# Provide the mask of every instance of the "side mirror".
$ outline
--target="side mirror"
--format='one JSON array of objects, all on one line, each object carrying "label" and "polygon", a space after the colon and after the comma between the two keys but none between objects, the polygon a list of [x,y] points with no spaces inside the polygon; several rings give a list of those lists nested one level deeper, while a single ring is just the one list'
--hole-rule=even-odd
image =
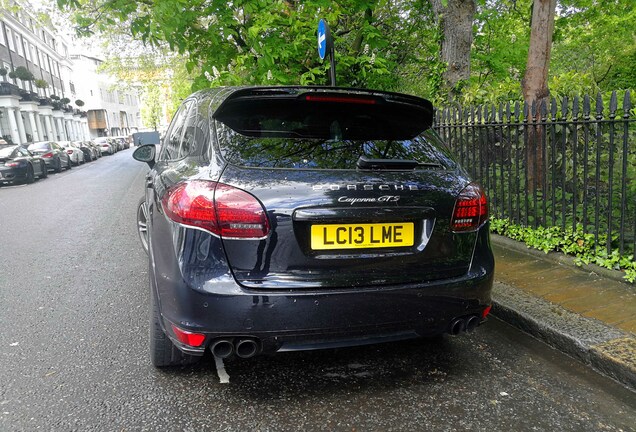
[{"label": "side mirror", "polygon": [[153,168],[155,164],[155,157],[156,149],[155,145],[142,145],[136,149],[133,153],[132,157],[137,161],[144,162],[148,164],[150,168]]}]

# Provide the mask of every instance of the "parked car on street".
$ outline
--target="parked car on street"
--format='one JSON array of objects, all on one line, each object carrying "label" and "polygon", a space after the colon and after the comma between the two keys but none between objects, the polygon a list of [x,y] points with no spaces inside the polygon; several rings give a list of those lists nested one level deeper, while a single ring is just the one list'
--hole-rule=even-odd
[{"label": "parked car on street", "polygon": [[488,206],[485,192],[471,180],[432,128],[434,108],[429,101],[413,96],[372,90],[307,87],[218,88],[199,92],[186,99],[174,116],[159,154],[155,145],[141,145],[132,155],[151,167],[137,215],[141,243],[148,248],[152,313],[150,351],[152,363],[159,367],[196,362],[208,349],[220,359],[232,355],[245,358],[264,353],[357,345],[448,333],[455,335],[473,330],[483,322],[490,311],[494,264],[489,238]]},{"label": "parked car on street", "polygon": [[102,155],[106,154],[111,155],[113,155],[116,151],[113,145],[108,138],[104,137],[99,137],[94,139],[95,144],[99,147]]},{"label": "parked car on street", "polygon": [[73,140],[72,145],[80,149],[81,150],[83,154],[83,158],[84,162],[90,162],[96,159],[96,157],[94,154],[93,149],[89,147],[87,143],[83,141],[74,141]]},{"label": "parked car on street", "polygon": [[130,147],[127,137],[123,136],[118,136],[117,137],[113,137],[118,143],[120,151],[121,150],[127,149]]},{"label": "parked car on street", "polygon": [[109,137],[108,139],[111,144],[116,152],[122,150],[122,147],[120,142],[114,138],[113,137]]},{"label": "parked car on street", "polygon": [[52,170],[59,173],[64,167],[70,170],[72,167],[72,163],[70,157],[64,149],[55,142],[49,141],[43,141],[31,144],[28,146],[28,150],[35,155],[39,155],[45,162],[48,170]]},{"label": "parked car on street", "polygon": [[16,145],[0,145],[0,183],[13,183],[17,182],[32,183],[35,178],[46,178],[48,174],[47,166],[43,159],[29,152],[26,148]]},{"label": "parked car on street", "polygon": [[70,157],[73,164],[77,166],[84,163],[85,159],[84,158],[84,154],[80,148],[70,141],[59,141],[58,144],[63,147],[66,152]]},{"label": "parked car on street", "polygon": [[101,150],[99,146],[92,141],[90,140],[88,141],[84,141],[84,144],[90,148],[93,155],[93,159],[97,159],[101,157]]}]

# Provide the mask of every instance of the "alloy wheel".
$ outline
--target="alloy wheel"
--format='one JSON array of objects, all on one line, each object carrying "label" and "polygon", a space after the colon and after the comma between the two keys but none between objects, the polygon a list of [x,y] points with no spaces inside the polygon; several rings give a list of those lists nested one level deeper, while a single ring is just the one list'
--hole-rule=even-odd
[{"label": "alloy wheel", "polygon": [[147,227],[148,211],[147,204],[143,198],[138,205],[137,218],[138,231],[142,246],[145,252],[148,253],[148,232]]}]

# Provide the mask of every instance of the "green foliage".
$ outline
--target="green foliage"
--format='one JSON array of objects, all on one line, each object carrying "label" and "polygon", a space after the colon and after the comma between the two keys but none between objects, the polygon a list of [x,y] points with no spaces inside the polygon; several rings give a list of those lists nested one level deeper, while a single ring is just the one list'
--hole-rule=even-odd
[{"label": "green foliage", "polygon": [[633,255],[620,255],[619,250],[614,250],[609,255],[605,246],[607,242],[607,236],[600,235],[597,241],[593,234],[585,233],[579,224],[575,230],[570,226],[564,230],[558,226],[532,228],[513,223],[508,219],[491,218],[490,226],[492,232],[523,242],[529,247],[546,252],[561,252],[575,257],[575,263],[579,266],[592,263],[610,269],[624,271],[624,279],[632,283],[636,282],[636,262]]},{"label": "green foliage", "polygon": [[[317,54],[316,30],[318,18],[325,18],[331,27],[336,51],[337,84],[341,86],[369,87],[404,92],[429,98],[438,105],[443,103],[482,104],[522,99],[521,80],[525,72],[529,42],[532,0],[477,1],[471,63],[471,79],[460,83],[458,100],[447,101],[447,92],[441,90],[446,65],[440,59],[441,32],[430,2],[418,0],[344,0],[337,2],[322,0],[299,2],[269,0],[225,2],[218,0],[175,1],[171,0],[57,0],[61,8],[72,13],[79,34],[126,34],[145,44],[145,49],[173,52],[181,64],[167,68],[176,72],[169,78],[171,87],[179,87],[174,96],[175,104],[184,93],[204,88],[226,85],[328,84],[329,61],[320,61]],[[636,2],[630,1],[560,0],[556,19],[549,84],[552,95],[572,95],[636,87],[636,25]],[[110,49],[121,57],[121,64],[139,72],[144,64],[154,69],[158,65],[143,59],[139,65],[116,49]]]},{"label": "green foliage", "polygon": [[70,103],[70,99],[65,97],[60,99],[60,102],[65,105]]},{"label": "green foliage", "polygon": [[143,123],[156,131],[161,122],[161,111],[162,107],[161,102],[162,98],[161,89],[159,86],[149,86],[145,86],[144,95],[145,104],[141,107],[141,114]]},{"label": "green foliage", "polygon": [[632,87],[636,81],[636,72],[633,67],[636,56],[636,25],[636,3],[632,1],[616,0],[608,0],[600,2],[594,2],[587,0],[562,0],[562,10],[557,18],[555,29],[554,61],[551,66],[552,74],[557,76],[567,72],[587,75],[598,86],[606,90],[623,89]]},{"label": "green foliage", "polygon": [[79,107],[81,107],[85,105],[85,102],[80,99],[78,99],[75,101],[75,105]]},{"label": "green foliage", "polygon": [[348,0],[340,2],[317,0],[309,2],[283,2],[279,0],[224,2],[217,0],[196,0],[188,2],[176,2],[169,0],[142,1],[106,0],[61,0],[57,3],[64,9],[72,11],[78,32],[82,34],[118,32],[125,28],[135,38],[156,49],[165,47],[184,58],[183,65],[190,77],[191,90],[224,85],[328,84],[328,61],[321,61],[317,54],[316,30],[318,19],[323,17],[330,24],[336,51],[337,84],[341,86],[351,86],[396,89],[404,74],[398,72],[398,67],[418,57],[425,61],[432,57],[432,67],[421,64],[417,76],[429,76],[428,71],[438,69],[438,47],[432,50],[428,31],[435,31],[428,3],[417,0],[386,1]]},{"label": "green foliage", "polygon": [[34,76],[26,67],[22,66],[18,66],[14,71],[15,77],[24,81],[31,81],[36,80]]},{"label": "green foliage", "polygon": [[45,89],[49,87],[49,83],[45,80],[41,79],[36,79],[35,81],[35,85],[36,87],[41,89]]},{"label": "green foliage", "polygon": [[3,68],[0,68],[0,76],[6,76],[8,72],[7,69]]}]

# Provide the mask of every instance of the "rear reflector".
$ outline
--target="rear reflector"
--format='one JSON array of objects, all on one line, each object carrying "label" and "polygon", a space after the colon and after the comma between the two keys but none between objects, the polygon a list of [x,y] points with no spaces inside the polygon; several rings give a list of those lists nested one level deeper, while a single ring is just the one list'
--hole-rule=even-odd
[{"label": "rear reflector", "polygon": [[451,222],[451,230],[454,232],[464,232],[477,230],[488,218],[488,208],[486,195],[480,187],[475,183],[471,183],[461,191],[456,201]]},{"label": "rear reflector", "polygon": [[320,102],[343,103],[354,104],[373,105],[377,103],[376,99],[367,97],[343,96],[339,96],[317,95],[310,94],[305,96],[304,99],[311,102]]},{"label": "rear reflector", "polygon": [[184,344],[194,347],[198,347],[202,345],[205,340],[205,335],[203,334],[190,332],[179,328],[172,323],[172,329],[174,334],[178,340]]},{"label": "rear reflector", "polygon": [[162,199],[162,203],[165,213],[171,220],[184,225],[203,229],[213,234],[226,238],[255,239],[266,237],[269,231],[269,224],[265,211],[260,203],[255,197],[244,191],[221,183],[196,180],[178,184],[167,192]]},{"label": "rear reflector", "polygon": [[489,313],[490,313],[492,306],[490,305],[483,310],[482,314],[482,318],[486,318]]}]

